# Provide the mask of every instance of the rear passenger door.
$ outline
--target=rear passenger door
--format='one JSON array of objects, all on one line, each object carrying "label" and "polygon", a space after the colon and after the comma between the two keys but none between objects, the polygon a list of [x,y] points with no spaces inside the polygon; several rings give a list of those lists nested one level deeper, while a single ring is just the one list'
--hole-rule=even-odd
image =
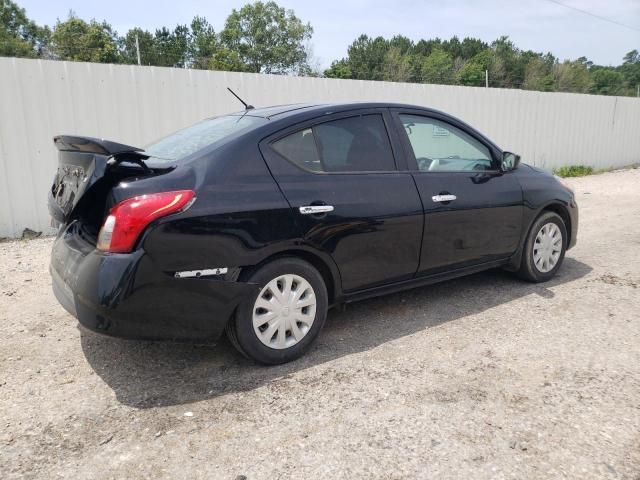
[{"label": "rear passenger door", "polygon": [[413,278],[418,267],[422,237],[423,218],[421,201],[411,175],[405,171],[398,171],[396,159],[404,160],[394,145],[398,144],[389,134],[396,135],[395,130],[388,128],[391,119],[386,109],[369,109],[325,116],[284,130],[262,142],[261,149],[271,171],[291,206],[294,226],[301,241],[331,255],[340,271],[343,291],[348,292]]}]

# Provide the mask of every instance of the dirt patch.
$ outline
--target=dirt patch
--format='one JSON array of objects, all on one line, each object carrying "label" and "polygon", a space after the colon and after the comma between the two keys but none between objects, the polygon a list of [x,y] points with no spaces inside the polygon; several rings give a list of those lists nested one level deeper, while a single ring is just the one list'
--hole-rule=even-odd
[{"label": "dirt patch", "polygon": [[598,277],[594,280],[596,281],[604,283],[611,285],[627,287],[636,288],[640,285],[637,281],[634,281],[627,278],[623,278],[615,275],[610,274],[606,274]]}]

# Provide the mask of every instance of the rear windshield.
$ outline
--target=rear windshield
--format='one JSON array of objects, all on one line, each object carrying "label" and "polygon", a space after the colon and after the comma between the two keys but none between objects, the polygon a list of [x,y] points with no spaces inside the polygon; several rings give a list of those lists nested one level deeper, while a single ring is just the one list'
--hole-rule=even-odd
[{"label": "rear windshield", "polygon": [[265,118],[246,115],[233,115],[208,119],[169,135],[145,147],[144,151],[154,157],[154,161],[175,161],[184,159],[204,148],[219,144],[266,122]]}]

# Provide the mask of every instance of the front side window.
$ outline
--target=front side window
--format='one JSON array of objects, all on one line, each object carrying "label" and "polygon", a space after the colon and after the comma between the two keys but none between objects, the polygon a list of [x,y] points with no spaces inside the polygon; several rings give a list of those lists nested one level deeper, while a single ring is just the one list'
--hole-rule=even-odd
[{"label": "front side window", "polygon": [[396,169],[390,143],[383,119],[380,114],[368,114],[322,123],[292,134],[271,144],[275,150],[290,161],[303,168],[315,172],[351,172],[392,171]]},{"label": "front side window", "polygon": [[485,171],[494,169],[491,155],[489,150],[486,146],[476,139],[458,128],[446,123],[432,118],[417,115],[399,114],[400,119],[408,138],[417,162],[418,169],[422,171]]}]

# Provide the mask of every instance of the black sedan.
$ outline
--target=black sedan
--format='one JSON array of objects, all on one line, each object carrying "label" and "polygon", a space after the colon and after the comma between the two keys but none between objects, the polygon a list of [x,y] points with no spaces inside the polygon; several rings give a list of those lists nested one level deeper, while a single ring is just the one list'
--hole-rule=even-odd
[{"label": "black sedan", "polygon": [[356,103],[321,105],[291,105],[257,109],[205,120],[141,149],[95,138],[60,135],[54,139],[59,155],[59,167],[49,195],[49,210],[59,229],[50,260],[54,292],[61,304],[90,330],[119,337],[213,343],[224,331],[242,354],[265,364],[283,363],[301,356],[319,334],[330,306],[445,280],[494,267],[503,267],[534,283],[549,280],[560,268],[566,250],[576,244],[578,212],[573,192],[550,174],[524,164],[464,122],[438,111],[400,104]]}]

